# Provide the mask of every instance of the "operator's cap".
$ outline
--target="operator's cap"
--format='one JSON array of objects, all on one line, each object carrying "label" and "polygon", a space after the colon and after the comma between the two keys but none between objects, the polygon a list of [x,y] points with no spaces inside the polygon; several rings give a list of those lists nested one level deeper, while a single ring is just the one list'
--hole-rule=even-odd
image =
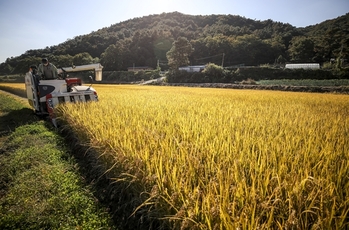
[{"label": "operator's cap", "polygon": [[42,63],[47,63],[48,61],[48,59],[46,58],[42,58]]}]

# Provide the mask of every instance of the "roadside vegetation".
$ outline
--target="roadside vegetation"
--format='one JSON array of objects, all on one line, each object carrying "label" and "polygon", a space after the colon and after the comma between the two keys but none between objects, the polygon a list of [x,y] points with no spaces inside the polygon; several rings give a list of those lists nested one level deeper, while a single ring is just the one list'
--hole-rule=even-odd
[{"label": "roadside vegetation", "polygon": [[349,86],[349,79],[332,79],[324,80],[304,79],[298,79],[300,80],[292,79],[281,79],[279,80],[261,80],[256,82],[257,84],[262,85],[278,85],[297,86]]},{"label": "roadside vegetation", "polygon": [[0,201],[0,229],[114,229],[111,219],[107,211],[96,199],[93,194],[93,188],[86,183],[80,172],[79,165],[72,156],[62,137],[42,120],[33,115],[32,110],[11,96],[0,93]]}]

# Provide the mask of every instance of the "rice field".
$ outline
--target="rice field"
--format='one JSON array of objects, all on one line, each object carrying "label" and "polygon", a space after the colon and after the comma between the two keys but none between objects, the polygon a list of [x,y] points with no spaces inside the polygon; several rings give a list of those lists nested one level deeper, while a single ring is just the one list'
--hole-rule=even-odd
[{"label": "rice field", "polygon": [[95,85],[100,99],[99,103],[75,104],[67,104],[59,108],[59,117],[66,122],[79,138],[99,151],[99,158],[108,169],[107,172],[116,183],[128,183],[133,188],[132,193],[139,204],[132,214],[162,220],[164,229],[169,226],[174,229],[340,229],[349,228],[349,96],[345,95],[216,89],[173,87],[109,85]]},{"label": "rice field", "polygon": [[0,83],[0,90],[6,91],[23,97],[26,97],[25,84],[23,83]]}]

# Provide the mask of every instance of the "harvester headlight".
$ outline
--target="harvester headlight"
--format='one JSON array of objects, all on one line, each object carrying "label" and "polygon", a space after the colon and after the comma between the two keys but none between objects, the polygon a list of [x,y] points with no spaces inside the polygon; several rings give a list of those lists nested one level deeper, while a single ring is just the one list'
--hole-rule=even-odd
[{"label": "harvester headlight", "polygon": [[51,98],[50,100],[49,98],[48,103],[49,108],[53,108],[53,102]]}]

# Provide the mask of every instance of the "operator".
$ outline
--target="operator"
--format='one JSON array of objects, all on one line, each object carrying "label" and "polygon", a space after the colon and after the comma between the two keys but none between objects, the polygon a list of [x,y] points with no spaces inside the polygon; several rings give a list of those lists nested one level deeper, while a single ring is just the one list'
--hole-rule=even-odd
[{"label": "operator", "polygon": [[39,89],[38,87],[40,79],[40,77],[41,76],[37,75],[37,66],[33,65],[31,65],[29,69],[29,73],[32,75],[33,83],[34,84],[36,89],[37,89],[37,93],[39,93]]},{"label": "operator", "polygon": [[33,74],[31,75],[36,75],[37,73],[37,67],[35,65],[31,65],[29,68],[29,72]]},{"label": "operator", "polygon": [[32,64],[29,68],[29,73],[31,73],[35,82],[37,82],[37,85],[40,79],[40,77],[37,73],[37,66],[33,65]]},{"label": "operator", "polygon": [[42,62],[38,67],[38,75],[44,80],[48,80],[57,79],[58,75],[58,72],[56,66],[49,62],[47,58],[43,58],[42,61]]}]

